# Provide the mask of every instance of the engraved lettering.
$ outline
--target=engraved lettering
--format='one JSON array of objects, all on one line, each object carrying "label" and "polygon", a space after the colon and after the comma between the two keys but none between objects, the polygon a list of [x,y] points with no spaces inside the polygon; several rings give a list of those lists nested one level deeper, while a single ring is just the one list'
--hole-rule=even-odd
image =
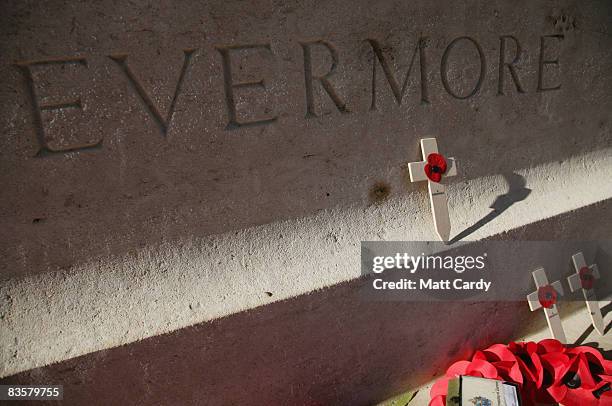
[{"label": "engraved lettering", "polygon": [[[336,91],[331,84],[329,80],[337,68],[338,62],[338,53],[331,43],[323,40],[316,40],[318,41],[304,42],[300,43],[303,49],[304,63],[305,87],[307,112],[305,117],[317,117],[316,112],[314,98],[313,80],[318,80],[333,102],[338,110],[343,113],[348,113],[346,105],[341,99]],[[316,45],[323,46],[330,52],[332,60],[332,64],[328,72],[323,75],[314,76],[312,70],[312,64],[311,47]]]},{"label": "engraved lettering", "polygon": [[232,75],[231,56],[230,52],[235,51],[255,49],[265,49],[271,52],[270,44],[254,44],[250,45],[239,45],[220,47],[215,47],[221,54],[223,63],[224,83],[225,95],[228,114],[228,124],[226,129],[236,129],[241,127],[245,127],[269,124],[277,120],[277,116],[251,121],[239,121],[237,115],[234,89],[254,87],[265,89],[265,83],[263,79],[258,81],[244,82],[235,83]]},{"label": "engraved lettering", "polygon": [[168,114],[164,118],[149,96],[140,82],[136,77],[127,62],[128,54],[122,54],[109,55],[109,57],[118,64],[127,77],[141,99],[144,103],[147,109],[158,125],[164,136],[166,136],[174,115],[176,102],[182,86],[186,72],[195,49],[187,49],[183,51],[184,53],[184,60],[169,109]]},{"label": "engraved lettering", "polygon": [[544,87],[543,83],[544,81],[544,69],[546,65],[559,65],[559,59],[546,60],[544,55],[546,46],[545,40],[548,38],[553,38],[559,41],[563,40],[564,36],[562,35],[546,35],[540,37],[540,48],[539,63],[538,80],[538,84],[537,91],[541,92],[553,90],[557,90],[561,88],[561,84],[551,87]]},{"label": "engraved lettering", "polygon": [[[510,35],[500,36],[500,47],[499,70],[498,95],[504,95],[504,67],[507,66],[517,90],[520,93],[525,93],[522,87],[514,65],[520,60],[521,48],[519,41],[515,37]],[[506,41],[506,40],[510,39],[514,42],[516,49],[515,56],[511,63],[505,62]]]},{"label": "engraved lettering", "polygon": [[33,111],[33,117],[36,128],[36,133],[39,149],[36,155],[38,157],[42,157],[54,154],[62,154],[99,148],[102,144],[102,139],[93,143],[85,143],[77,145],[73,145],[62,148],[54,148],[48,144],[46,139],[42,116],[42,111],[51,111],[69,108],[75,108],[82,109],[82,103],[79,97],[77,98],[54,103],[40,103],[36,95],[34,80],[31,67],[35,66],[57,64],[74,64],[81,65],[88,68],[86,58],[82,57],[60,57],[37,60],[21,61],[15,63],[23,72],[26,79],[29,94],[32,101]]},{"label": "engraved lettering", "polygon": [[[447,47],[443,55],[441,63],[441,77],[443,86],[448,93],[455,98],[460,99],[466,99],[475,95],[479,90],[484,80],[486,72],[486,62],[484,53],[481,47],[473,38],[466,36],[462,37],[459,37],[452,41]],[[453,92],[449,85],[448,78],[448,58],[452,49],[460,40],[465,40],[471,42],[475,47],[478,52],[480,61],[480,73],[479,78],[475,86],[471,92],[464,96],[459,95]]]},{"label": "engraved lettering", "polygon": [[[426,77],[426,64],[424,51],[426,38],[420,38],[417,43],[414,50],[411,61],[401,87],[401,89],[383,53],[380,45],[376,40],[370,39],[366,40],[370,43],[379,62],[398,105],[401,105],[404,96],[406,92],[410,75],[418,52],[419,56],[420,68],[421,100],[421,104],[429,104]],[[373,58],[372,89],[372,100],[370,110],[376,110],[376,81],[377,63]]]},{"label": "engraved lettering", "polygon": [[[376,111],[383,97],[391,104],[403,106],[409,103],[406,99],[415,100],[420,89],[420,104],[429,105],[433,76],[428,72],[427,59],[438,55],[427,48],[431,38],[422,34],[415,43],[411,43],[401,64],[397,60],[397,51],[387,51],[385,41],[365,37],[358,52],[372,57],[371,90],[358,84],[352,89],[361,112]],[[68,75],[81,73],[81,67],[90,68],[85,57],[59,57],[15,62],[24,75],[32,107],[33,122],[38,149],[37,156],[102,148],[103,137],[93,143],[90,138],[81,143],[78,130],[54,140],[55,132],[61,132],[64,114],[73,119],[82,111],[83,118],[89,113],[80,98],[87,100],[84,94],[69,97],[65,94],[58,99],[45,94],[44,82],[39,76],[44,76],[44,65],[56,65],[63,69],[65,65],[77,65],[66,70]],[[240,77],[244,64],[251,65],[250,57],[276,58],[269,43],[252,43],[245,45],[217,46],[222,70],[223,81],[228,130],[270,124],[277,121],[281,114],[272,110],[273,102],[265,102],[273,95],[266,75]],[[333,44],[322,38],[294,43],[294,51],[300,45],[303,55],[305,111],[305,118],[317,117],[329,110],[348,113],[345,90],[352,86],[343,79],[370,77],[370,60],[357,67],[352,62],[362,62],[362,58],[351,59],[352,72],[339,64],[340,51]],[[480,92],[486,77],[486,56],[477,40],[469,36],[460,36],[449,42],[443,39],[445,47],[440,60],[440,79],[449,99],[468,99]],[[144,105],[144,112],[165,137],[173,124],[178,101],[184,90],[186,76],[192,72],[196,49],[183,49],[183,58],[177,81],[168,85],[168,92],[174,86],[174,92],[167,109],[156,104],[152,95],[145,90],[143,78],[136,74],[127,53],[107,55],[125,75],[124,84],[133,88],[135,100]],[[499,62],[496,94],[502,96],[508,93],[526,94],[525,82],[528,75],[522,69],[527,62],[522,44],[514,35],[499,35]],[[538,61],[530,69],[538,69],[537,88],[538,93],[561,89],[560,57],[563,35],[539,35],[540,48]],[[293,58],[287,57],[283,66],[291,70],[287,79],[294,74]],[[255,101],[256,106],[250,106],[247,99],[259,97],[262,102]],[[214,101],[201,99],[207,106]],[[289,100],[283,100],[289,106],[295,105]],[[51,124],[50,118],[57,119],[57,124]],[[337,76],[342,72],[342,82]],[[96,113],[93,118],[104,116]],[[463,71],[471,72],[468,77]],[[261,113],[254,108],[262,108]],[[177,60],[175,67],[180,68]]]}]

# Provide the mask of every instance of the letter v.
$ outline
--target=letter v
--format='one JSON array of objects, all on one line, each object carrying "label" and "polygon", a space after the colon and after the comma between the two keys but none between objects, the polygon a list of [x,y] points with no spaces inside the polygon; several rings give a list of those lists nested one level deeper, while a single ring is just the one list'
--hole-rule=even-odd
[{"label": "letter v", "polygon": [[137,79],[127,63],[128,54],[120,54],[110,55],[108,56],[120,66],[139,95],[146,106],[149,112],[156,121],[164,136],[166,135],[174,114],[176,102],[179,93],[192,55],[195,51],[195,49],[187,49],[183,51],[184,53],[184,59],[180,74],[169,109],[168,113],[165,119],[162,116],[158,109],[153,102],[150,96],[147,94],[142,85]]}]

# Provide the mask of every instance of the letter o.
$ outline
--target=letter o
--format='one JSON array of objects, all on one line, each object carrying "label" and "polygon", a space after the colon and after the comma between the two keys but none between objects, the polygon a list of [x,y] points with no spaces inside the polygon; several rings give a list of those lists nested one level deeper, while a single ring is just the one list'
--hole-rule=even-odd
[{"label": "letter o", "polygon": [[[455,38],[447,47],[442,57],[441,64],[441,77],[442,83],[446,91],[452,96],[458,99],[466,99],[476,94],[480,88],[484,80],[486,72],[486,62],[484,52],[478,43],[473,38],[466,36]],[[450,52],[460,40],[467,40],[474,44],[478,52],[480,60],[480,73],[479,78],[473,90],[468,94],[464,96],[458,95],[452,91],[449,85],[447,76],[448,72],[448,59]]]}]

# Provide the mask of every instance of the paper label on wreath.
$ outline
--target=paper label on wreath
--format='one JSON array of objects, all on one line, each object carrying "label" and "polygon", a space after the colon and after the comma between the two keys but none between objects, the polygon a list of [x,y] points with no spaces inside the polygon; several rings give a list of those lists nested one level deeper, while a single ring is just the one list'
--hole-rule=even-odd
[{"label": "paper label on wreath", "polygon": [[520,406],[520,404],[516,386],[499,380],[488,379],[468,376],[462,376],[457,379],[460,383],[449,381],[449,390],[447,398],[447,406]]}]

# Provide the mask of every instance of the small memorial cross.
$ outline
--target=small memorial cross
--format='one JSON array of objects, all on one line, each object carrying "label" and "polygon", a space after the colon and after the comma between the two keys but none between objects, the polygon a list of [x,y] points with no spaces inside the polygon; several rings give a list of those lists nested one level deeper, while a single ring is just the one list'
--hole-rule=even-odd
[{"label": "small memorial cross", "polygon": [[536,286],[538,289],[527,296],[531,311],[543,308],[552,337],[565,344],[566,338],[556,304],[558,295],[563,295],[563,288],[560,282],[556,281],[551,284],[549,284],[545,271],[542,267],[532,272]]},{"label": "small memorial cross", "polygon": [[449,241],[451,227],[445,186],[440,183],[443,177],[451,177],[457,175],[456,163],[454,158],[446,158],[439,153],[436,138],[425,138],[420,140],[423,161],[409,163],[410,182],[418,182],[427,180],[432,211],[435,228],[438,235],[442,241]]},{"label": "small memorial cross", "polygon": [[595,280],[600,278],[600,276],[597,265],[593,264],[589,266],[586,263],[584,256],[582,252],[578,252],[572,256],[572,261],[577,272],[567,278],[571,293],[581,288],[583,293],[590,315],[594,329],[603,337],[605,329],[604,323],[600,308],[593,288],[593,284]]}]

